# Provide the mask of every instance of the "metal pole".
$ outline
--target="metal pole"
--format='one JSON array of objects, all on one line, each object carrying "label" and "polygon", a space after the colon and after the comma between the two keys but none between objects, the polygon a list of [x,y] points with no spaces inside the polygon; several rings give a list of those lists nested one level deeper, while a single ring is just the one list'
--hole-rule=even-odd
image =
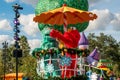
[{"label": "metal pole", "polygon": [[16,80],[18,80],[18,57],[16,53]]},{"label": "metal pole", "polygon": [[15,36],[14,34],[15,43],[15,47],[16,49],[14,51],[16,59],[16,80],[18,80],[18,62],[19,52],[20,54],[19,49],[20,51],[19,41],[20,39],[18,33],[20,33],[20,31],[18,27],[20,24],[18,19],[20,16],[20,14],[18,10],[22,10],[23,8],[19,6],[21,5],[16,4],[12,6],[14,9],[15,14],[14,23],[15,24],[14,28]]},{"label": "metal pole", "polygon": [[2,43],[3,47],[3,58],[4,62],[3,60],[4,66],[4,80],[5,80],[6,67],[6,57],[8,44],[6,41]]}]

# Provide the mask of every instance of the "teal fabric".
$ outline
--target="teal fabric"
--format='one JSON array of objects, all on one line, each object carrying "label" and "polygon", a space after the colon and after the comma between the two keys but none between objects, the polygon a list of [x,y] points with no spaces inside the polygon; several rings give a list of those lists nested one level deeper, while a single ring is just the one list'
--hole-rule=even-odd
[{"label": "teal fabric", "polygon": [[54,39],[49,36],[50,31],[52,31],[48,28],[44,28],[41,32],[42,34],[42,38],[43,36],[40,47],[39,48],[35,48],[32,52],[32,54],[35,58],[36,56],[35,52],[36,53],[39,52],[42,50],[46,50],[58,48],[58,42]]},{"label": "teal fabric", "polygon": [[[49,34],[51,30],[48,28],[44,28],[41,32],[42,34],[42,38],[43,36],[42,41],[40,47],[41,48],[36,48],[32,51],[32,55],[37,58],[38,58],[37,55],[39,55],[40,59],[43,59],[43,57],[45,61],[40,63],[37,68],[37,71],[40,76],[41,72],[40,74],[38,68],[39,70],[39,66],[43,67],[41,68],[44,69],[46,72],[47,70],[46,66],[49,64],[48,58],[49,59],[50,59],[50,55],[52,59],[57,59],[59,56],[59,52],[54,53],[50,54],[48,54],[40,53],[40,51],[44,50],[48,51],[46,50],[58,48],[58,42],[54,39],[49,36]],[[45,80],[46,79],[51,76],[56,77],[54,76],[60,75],[60,71],[53,71],[52,73],[48,72],[47,71],[44,75]],[[53,67],[54,65],[54,70],[59,70],[59,67],[58,62],[59,61],[55,60],[53,61],[52,61]]]}]

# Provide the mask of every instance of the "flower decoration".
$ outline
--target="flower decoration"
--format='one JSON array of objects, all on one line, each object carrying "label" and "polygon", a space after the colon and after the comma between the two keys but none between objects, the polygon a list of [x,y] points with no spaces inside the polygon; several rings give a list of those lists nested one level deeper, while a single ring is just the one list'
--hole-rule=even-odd
[{"label": "flower decoration", "polygon": [[71,62],[71,58],[66,56],[62,56],[64,57],[61,57],[60,61],[60,65],[65,66],[71,66],[69,65],[73,62]]},{"label": "flower decoration", "polygon": [[36,68],[37,74],[40,75],[44,75],[45,74],[45,70],[42,70],[38,68]]},{"label": "flower decoration", "polygon": [[77,62],[78,65],[82,64],[82,60],[83,59],[79,58],[78,57]]},{"label": "flower decoration", "polygon": [[54,67],[53,64],[47,64],[46,69],[47,72],[52,73],[54,71]]}]

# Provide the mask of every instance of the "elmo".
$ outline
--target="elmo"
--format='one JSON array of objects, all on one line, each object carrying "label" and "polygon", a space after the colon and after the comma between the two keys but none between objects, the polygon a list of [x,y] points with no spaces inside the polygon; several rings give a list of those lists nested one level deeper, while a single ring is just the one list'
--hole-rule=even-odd
[{"label": "elmo", "polygon": [[[58,31],[53,29],[50,33],[50,35],[51,37],[59,40],[63,42],[65,47],[68,48],[77,48],[78,47],[78,43],[80,38],[80,35],[78,31],[76,30],[72,30],[65,32],[63,33],[65,34],[63,34]],[[72,52],[73,51],[69,52],[71,51],[65,53],[66,56],[71,58],[71,62],[73,62],[69,65],[71,66],[64,66],[65,71],[64,69],[61,73],[61,77],[64,78],[66,77],[69,78],[73,76],[76,76],[77,74],[77,61],[76,57],[77,59],[77,54]],[[61,68],[63,68],[62,66]]]},{"label": "elmo", "polygon": [[78,31],[76,30],[71,30],[67,32],[66,32],[63,34],[58,31],[53,29],[50,33],[50,36],[53,38],[55,38],[63,42],[65,46],[65,47],[70,48],[77,48],[78,47],[78,43],[80,38],[80,35]]}]

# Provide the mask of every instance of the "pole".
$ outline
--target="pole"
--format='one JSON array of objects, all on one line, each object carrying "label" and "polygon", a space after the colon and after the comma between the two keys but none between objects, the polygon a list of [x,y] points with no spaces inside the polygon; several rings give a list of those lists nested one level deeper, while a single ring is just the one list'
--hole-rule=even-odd
[{"label": "pole", "polygon": [[18,57],[16,53],[16,80],[18,80]]},{"label": "pole", "polygon": [[18,19],[20,16],[20,14],[18,10],[22,10],[23,8],[19,6],[21,5],[16,4],[11,7],[15,8],[13,9],[15,13],[14,24],[15,24],[14,28],[15,36],[14,34],[15,44],[15,48],[16,48],[13,52],[14,56],[16,59],[16,80],[18,80],[18,58],[22,56],[19,55],[23,53],[20,51],[19,41],[20,39],[18,33],[20,33],[20,31],[18,27],[20,24]]}]

